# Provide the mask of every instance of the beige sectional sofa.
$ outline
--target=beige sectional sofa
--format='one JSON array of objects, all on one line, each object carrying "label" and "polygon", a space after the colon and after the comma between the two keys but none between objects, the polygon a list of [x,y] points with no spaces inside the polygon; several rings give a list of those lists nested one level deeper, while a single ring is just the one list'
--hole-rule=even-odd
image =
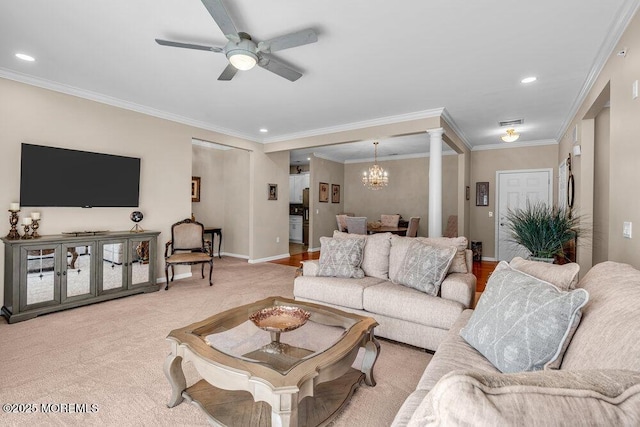
[{"label": "beige sectional sofa", "polygon": [[[593,267],[576,286],[588,292],[588,302],[582,308],[582,319],[569,342],[558,370],[548,369],[526,372],[502,373],[486,358],[463,339],[459,333],[470,321],[474,310],[466,310],[450,329],[425,371],[414,392],[408,397],[395,418],[392,426],[514,426],[636,426],[640,425],[640,272],[629,265],[611,262],[604,262]],[[542,267],[539,272],[546,272],[549,281],[549,267]],[[536,276],[534,268],[528,273]]]},{"label": "beige sectional sofa", "polygon": [[[375,335],[435,351],[446,336],[448,331],[463,311],[471,306],[475,296],[476,279],[472,272],[472,252],[468,250],[466,238],[449,239],[445,238],[434,239],[401,237],[385,232],[361,238],[366,239],[362,262],[365,278],[318,277],[319,261],[306,261],[303,265],[303,275],[294,280],[294,297],[298,300],[322,304],[375,318],[379,325],[375,331]],[[441,284],[438,296],[429,295],[424,292],[393,282],[389,279],[400,266],[408,245],[414,238],[427,244],[455,246],[457,250],[449,270]],[[352,238],[355,236],[336,231],[333,238]]]}]

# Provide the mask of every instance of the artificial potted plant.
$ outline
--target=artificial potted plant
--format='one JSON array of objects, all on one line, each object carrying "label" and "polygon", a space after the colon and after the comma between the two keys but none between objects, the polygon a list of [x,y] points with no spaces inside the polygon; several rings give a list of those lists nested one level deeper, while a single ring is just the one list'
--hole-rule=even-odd
[{"label": "artificial potted plant", "polygon": [[542,202],[528,203],[526,207],[522,209],[508,210],[506,217],[507,225],[510,235],[510,240],[526,248],[530,253],[530,259],[549,262],[553,262],[556,257],[562,259],[566,258],[565,248],[567,243],[577,238],[581,232],[580,225],[580,217],[572,214],[569,208],[552,206]]}]

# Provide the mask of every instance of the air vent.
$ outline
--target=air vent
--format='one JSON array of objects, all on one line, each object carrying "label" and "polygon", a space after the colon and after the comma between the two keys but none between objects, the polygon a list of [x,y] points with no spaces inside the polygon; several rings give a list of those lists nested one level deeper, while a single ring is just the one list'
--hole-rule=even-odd
[{"label": "air vent", "polygon": [[522,125],[524,121],[524,119],[514,119],[516,120],[500,121],[499,124],[502,127],[512,127],[518,125]]}]

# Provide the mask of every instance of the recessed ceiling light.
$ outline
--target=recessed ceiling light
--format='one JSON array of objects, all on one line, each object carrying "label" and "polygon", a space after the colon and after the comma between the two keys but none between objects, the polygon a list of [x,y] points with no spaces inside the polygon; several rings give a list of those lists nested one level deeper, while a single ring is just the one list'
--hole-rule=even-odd
[{"label": "recessed ceiling light", "polygon": [[309,161],[312,159],[309,157],[307,157],[307,160]]},{"label": "recessed ceiling light", "polygon": [[15,56],[20,59],[26,61],[32,62],[35,61],[35,58],[29,55],[21,53],[16,53]]},{"label": "recessed ceiling light", "polygon": [[259,132],[264,133],[268,133],[268,129],[264,128],[261,128],[260,127]]},{"label": "recessed ceiling light", "polygon": [[522,78],[521,83],[531,83],[537,80],[537,77],[533,76],[530,77]]}]

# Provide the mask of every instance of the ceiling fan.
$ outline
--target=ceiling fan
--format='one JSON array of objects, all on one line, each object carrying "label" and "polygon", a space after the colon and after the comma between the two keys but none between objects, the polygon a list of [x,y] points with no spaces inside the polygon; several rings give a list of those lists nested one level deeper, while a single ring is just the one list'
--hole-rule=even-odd
[{"label": "ceiling fan", "polygon": [[204,5],[224,34],[228,41],[224,47],[213,47],[165,40],[155,39],[159,45],[207,51],[218,53],[224,53],[229,63],[217,80],[227,81],[231,80],[239,70],[248,70],[257,65],[291,81],[296,81],[302,74],[274,58],[270,53],[282,50],[316,42],[318,37],[313,29],[307,29],[299,31],[256,43],[248,33],[238,32],[221,0],[201,0]]}]

